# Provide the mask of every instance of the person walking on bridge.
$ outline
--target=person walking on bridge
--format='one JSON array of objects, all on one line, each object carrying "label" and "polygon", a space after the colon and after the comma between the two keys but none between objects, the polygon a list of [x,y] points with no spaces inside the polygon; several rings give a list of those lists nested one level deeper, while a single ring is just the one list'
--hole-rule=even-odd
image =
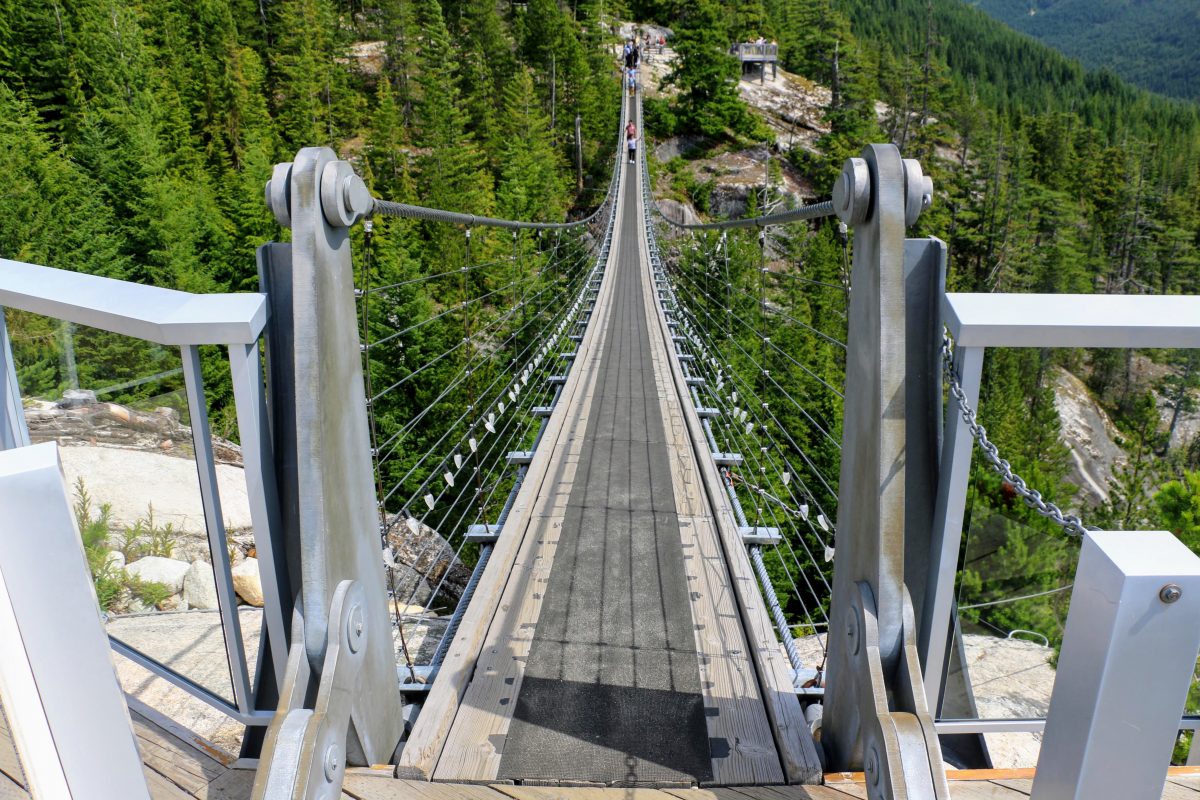
[{"label": "person walking on bridge", "polygon": [[626,137],[629,162],[634,163],[636,159],[637,142],[638,140],[636,127],[631,120],[626,127]]}]

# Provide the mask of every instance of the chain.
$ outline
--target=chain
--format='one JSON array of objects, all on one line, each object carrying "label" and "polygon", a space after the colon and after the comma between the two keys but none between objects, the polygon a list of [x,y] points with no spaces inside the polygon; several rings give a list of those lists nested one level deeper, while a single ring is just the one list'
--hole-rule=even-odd
[{"label": "chain", "polygon": [[1089,530],[1078,516],[1065,514],[1057,505],[1044,499],[1040,492],[1029,487],[1025,480],[1012,471],[1010,462],[1000,457],[998,447],[988,439],[986,429],[977,420],[977,413],[969,404],[959,378],[954,369],[952,346],[949,337],[944,337],[942,351],[943,368],[948,380],[950,392],[957,404],[962,418],[990,466],[1023,500],[1030,508],[1059,525],[1070,536],[1082,536]]}]

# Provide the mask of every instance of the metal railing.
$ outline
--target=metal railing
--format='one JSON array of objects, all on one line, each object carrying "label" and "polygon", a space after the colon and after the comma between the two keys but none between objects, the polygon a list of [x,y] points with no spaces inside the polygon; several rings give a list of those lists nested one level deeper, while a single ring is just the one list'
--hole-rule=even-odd
[{"label": "metal railing", "polygon": [[[274,712],[275,698],[262,685],[277,686],[283,677],[287,637],[285,616],[290,614],[290,601],[279,581],[283,568],[270,439],[259,345],[267,319],[266,298],[259,294],[193,294],[0,259],[0,307],[28,312],[179,350],[210,561],[213,567],[224,648],[231,675],[232,702],[152,656],[114,637],[109,637],[113,650],[244,725],[267,726]],[[248,499],[264,597],[264,624],[258,653],[247,653],[243,640],[218,483],[199,348],[210,344],[227,348]],[[0,446],[5,450],[30,446],[30,438],[7,325],[0,324],[0,388],[5,400],[0,418]],[[259,665],[255,676],[251,677],[251,664]]]}]

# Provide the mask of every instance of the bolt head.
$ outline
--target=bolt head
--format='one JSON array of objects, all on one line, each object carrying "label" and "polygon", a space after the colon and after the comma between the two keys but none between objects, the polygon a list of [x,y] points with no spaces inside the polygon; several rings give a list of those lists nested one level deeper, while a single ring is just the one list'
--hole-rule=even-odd
[{"label": "bolt head", "polygon": [[1162,602],[1166,604],[1172,604],[1178,601],[1182,596],[1182,589],[1178,584],[1170,583],[1163,586],[1159,592],[1159,597]]},{"label": "bolt head", "polygon": [[331,783],[335,781],[341,769],[341,755],[339,746],[335,743],[331,743],[326,749],[323,760],[324,774],[326,781]]},{"label": "bolt head", "polygon": [[348,622],[346,632],[347,644],[352,652],[357,652],[362,647],[365,637],[365,623],[363,610],[361,605],[355,605],[351,610],[347,618]]}]

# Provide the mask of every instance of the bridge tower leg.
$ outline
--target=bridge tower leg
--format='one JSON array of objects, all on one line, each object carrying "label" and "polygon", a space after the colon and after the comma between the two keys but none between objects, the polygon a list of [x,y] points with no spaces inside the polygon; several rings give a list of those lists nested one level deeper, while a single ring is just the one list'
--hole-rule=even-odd
[{"label": "bridge tower leg", "polygon": [[[903,159],[894,145],[871,145],[858,158],[848,160],[834,192],[835,212],[854,229],[839,507],[827,663],[828,674],[821,740],[833,770],[864,770],[869,798],[949,798],[938,739],[926,703],[916,645],[917,626],[905,565],[908,552],[910,580],[923,581],[920,553],[928,551],[934,495],[940,395],[938,297],[927,267],[906,263],[905,232],[931,200],[932,186],[916,161]],[[912,259],[926,260],[927,248],[908,246]],[[934,281],[942,262],[935,257]],[[923,597],[923,584],[911,590]]]},{"label": "bridge tower leg", "polygon": [[[267,202],[278,222],[292,231],[290,244],[266,244],[259,255],[271,305],[268,339],[271,420],[274,433],[281,509],[292,586],[298,588],[291,655],[279,710],[267,736],[264,758],[296,756],[296,748],[310,748],[298,757],[325,763],[325,776],[332,783],[330,764],[340,786],[340,771],[346,766],[390,762],[402,732],[401,705],[381,551],[351,260],[350,228],[372,209],[372,199],[361,179],[328,148],[304,148],[291,163],[277,165],[266,188]],[[319,733],[301,726],[314,692],[319,696],[308,727],[325,726]],[[320,706],[329,693],[338,701],[331,710]],[[321,752],[311,753],[313,739],[323,743]],[[285,725],[288,712],[302,712]],[[340,675],[323,674],[337,666]],[[352,694],[338,688],[354,685]]]}]

